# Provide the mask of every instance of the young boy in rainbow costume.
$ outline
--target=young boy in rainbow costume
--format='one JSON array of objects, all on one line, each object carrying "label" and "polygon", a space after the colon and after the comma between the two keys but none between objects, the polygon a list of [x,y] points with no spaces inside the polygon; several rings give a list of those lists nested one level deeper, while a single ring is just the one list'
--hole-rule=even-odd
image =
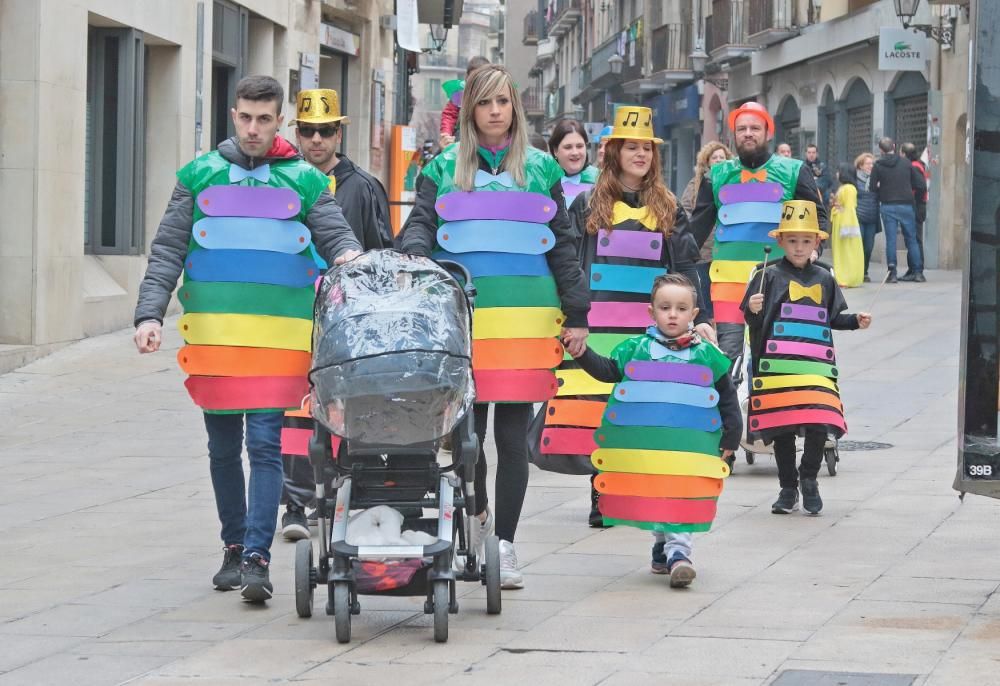
[{"label": "young boy in rainbow costume", "polygon": [[654,322],[645,333],[625,340],[613,349],[609,358],[601,356],[588,347],[576,360],[593,378],[615,385],[595,438],[598,447],[591,460],[600,473],[593,482],[600,493],[599,507],[607,523],[633,526],[654,531],[651,572],[669,575],[671,588],[687,587],[697,575],[691,561],[691,532],[708,530],[715,515],[717,499],[729,470],[724,460],[739,446],[742,422],[736,391],[729,374],[730,361],[717,347],[701,338],[692,326],[698,313],[696,289],[689,279],[679,274],[667,274],[654,279],[649,312]]},{"label": "young boy in rainbow costume", "polygon": [[[784,252],[784,258],[753,273],[740,307],[749,328],[750,348],[754,370],[750,388],[748,431],[750,440],[762,439],[765,444],[773,443],[781,490],[771,510],[775,514],[788,514],[798,508],[800,479],[803,508],[811,515],[819,514],[823,506],[816,480],[828,434],[838,438],[846,433],[831,329],[849,330],[869,328],[871,317],[869,313],[846,314],[847,303],[832,273],[814,264],[810,257],[827,234],[818,227],[816,204],[795,199],[784,203],[779,227],[770,233]],[[796,471],[796,435],[806,437],[800,468]]]}]

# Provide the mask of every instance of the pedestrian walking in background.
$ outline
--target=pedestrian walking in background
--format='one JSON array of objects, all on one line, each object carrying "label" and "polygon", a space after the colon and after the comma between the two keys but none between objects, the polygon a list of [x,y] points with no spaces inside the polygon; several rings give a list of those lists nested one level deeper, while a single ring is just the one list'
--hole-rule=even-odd
[{"label": "pedestrian walking in background", "polygon": [[870,260],[874,245],[875,237],[882,230],[880,221],[878,199],[877,195],[870,187],[870,177],[876,157],[870,153],[862,153],[854,161],[856,184],[858,193],[857,202],[857,216],[861,231],[863,252],[863,282],[870,282],[869,269]]},{"label": "pedestrian walking in background", "polygon": [[[465,84],[463,80],[461,83],[449,82],[452,86],[458,85],[451,94],[446,90],[448,101],[442,111],[439,132],[439,146],[442,150],[456,141],[457,129]],[[487,58],[480,56],[474,56],[467,61],[466,78],[476,69],[490,63]]]},{"label": "pedestrian walking in background", "polygon": [[[837,383],[838,375],[831,329],[850,330],[869,327],[872,318],[869,313],[848,314],[846,299],[829,270],[811,263],[811,254],[826,236],[816,222],[817,208],[811,202],[793,201],[785,203],[779,227],[773,232],[785,254],[784,258],[753,274],[741,305],[749,330],[753,376],[748,417],[748,439],[774,444],[774,454],[778,469],[780,492],[772,507],[773,514],[788,514],[798,508],[800,481],[803,507],[809,514],[819,514],[823,506],[816,481],[828,435],[840,438],[847,430]],[[804,433],[805,441],[800,467],[796,471],[796,437]]]},{"label": "pedestrian walking in background", "polygon": [[787,143],[782,142],[777,145],[776,150],[776,154],[790,159],[793,155],[792,147]]},{"label": "pedestrian walking in background", "polygon": [[598,148],[595,163],[599,170],[602,167],[606,144],[607,143],[606,136],[612,132],[613,127],[609,125],[604,127],[601,131],[596,141]]},{"label": "pedestrian walking in background", "polygon": [[[280,438],[284,410],[297,408],[308,391],[314,285],[319,269],[312,249],[327,263],[339,263],[360,254],[360,244],[328,188],[330,180],[304,160],[292,145],[277,135],[284,95],[282,86],[270,76],[249,76],[238,82],[231,114],[236,135],[183,167],[151,246],[147,270],[139,289],[134,340],[140,353],[156,352],[162,341],[162,320],[179,277],[186,276],[178,297],[185,311],[179,325],[186,344],[178,354],[192,400],[203,409],[208,439],[209,464],[224,548],[224,562],[212,582],[219,591],[240,588],[245,600],[261,602],[271,598],[273,587],[269,579],[270,552],[282,490]],[[251,471],[247,491],[241,455],[245,442]]]},{"label": "pedestrian walking in background", "polygon": [[562,119],[556,123],[548,141],[548,150],[556,159],[564,173],[562,182],[566,207],[570,207],[577,196],[591,188],[596,180],[599,172],[595,166],[588,164],[588,154],[589,140],[583,124],[575,119]]},{"label": "pedestrian walking in background", "polygon": [[[923,176],[925,183],[925,188],[922,193],[916,188],[914,192],[916,231],[916,237],[922,259],[926,256],[924,248],[924,227],[926,222],[927,208],[929,193],[930,172],[920,155],[915,143],[908,142],[901,145],[901,152],[910,162],[913,167]],[[904,281],[911,280],[912,267],[908,264],[908,272],[900,279]]]},{"label": "pedestrian walking in background", "polygon": [[[526,435],[534,402],[548,401],[557,390],[553,369],[563,357],[554,336],[561,333],[571,350],[579,354],[585,346],[589,303],[578,260],[576,240],[563,203],[562,170],[553,157],[528,145],[527,121],[511,74],[499,65],[487,65],[473,71],[466,82],[465,106],[460,111],[459,143],[444,150],[424,168],[416,200],[400,240],[402,252],[429,257],[433,254],[464,263],[471,271],[477,288],[476,315],[473,322],[473,366],[477,396],[474,414],[480,449],[475,476],[475,511],[481,523],[480,542],[493,532],[494,518],[487,503],[485,442],[489,409],[494,407],[494,436],[497,453],[495,531],[500,539],[502,588],[522,588],[524,581],[517,567],[514,540],[529,477]],[[546,247],[539,255],[538,244]]]},{"label": "pedestrian walking in background", "polygon": [[911,165],[909,160],[896,154],[894,140],[885,136],[878,142],[882,155],[874,165],[869,184],[870,188],[877,194],[886,243],[886,259],[889,283],[897,283],[897,231],[902,230],[907,252],[908,271],[902,280],[924,282],[922,253],[916,238],[916,221],[915,196],[923,197],[926,192],[926,184],[923,174]]},{"label": "pedestrian walking in background", "polygon": [[[609,522],[653,531],[651,570],[653,574],[669,574],[671,588],[687,587],[697,575],[692,561],[692,531],[706,531],[714,518],[715,505],[728,469],[722,460],[729,459],[739,444],[743,424],[736,391],[729,374],[730,360],[715,346],[701,337],[693,324],[698,315],[696,287],[682,274],[672,273],[656,277],[652,284],[648,311],[653,323],[640,335],[630,337],[613,348],[608,356],[596,353],[589,345],[583,355],[574,355],[579,366],[598,381],[616,384],[597,433],[603,437],[600,482],[602,493],[601,511]],[[657,399],[661,402],[630,402],[632,394],[644,394],[644,400]],[[639,420],[638,411],[664,408]],[[616,452],[630,459],[615,465]],[[689,369],[699,383],[690,383]]]},{"label": "pedestrian walking in background", "polygon": [[833,183],[833,177],[826,163],[819,159],[818,152],[818,148],[816,144],[810,143],[806,148],[804,163],[812,174],[814,178],[821,197],[826,206],[830,206],[832,197],[831,195]]},{"label": "pedestrian walking in background", "polygon": [[[714,165],[725,160],[732,159],[733,155],[725,145],[717,141],[713,141],[703,146],[697,155],[694,175],[687,185],[681,197],[680,204],[689,216],[694,211],[700,187],[705,177]],[[702,308],[702,314],[714,323],[714,319],[710,291],[710,272],[714,242],[714,230],[712,230],[700,248],[700,260],[697,265],[698,279],[695,284],[699,291],[699,301]]]},{"label": "pedestrian walking in background", "polygon": [[838,167],[838,181],[840,185],[835,194],[835,198],[831,212],[831,234],[829,240],[832,252],[834,276],[840,286],[850,288],[860,286],[864,276],[864,253],[859,222],[857,215],[857,200],[858,194],[854,169],[852,165],[844,163]]}]

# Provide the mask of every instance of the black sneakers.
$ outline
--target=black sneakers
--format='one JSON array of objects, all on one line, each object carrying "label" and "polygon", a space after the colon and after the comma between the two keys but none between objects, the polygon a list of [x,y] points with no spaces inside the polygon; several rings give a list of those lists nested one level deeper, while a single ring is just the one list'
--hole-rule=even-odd
[{"label": "black sneakers", "polygon": [[282,535],[286,541],[295,541],[310,538],[310,531],[304,509],[298,507],[290,503],[286,506],[286,511],[282,517]]},{"label": "black sneakers", "polygon": [[798,508],[799,494],[798,489],[794,488],[781,488],[777,499],[772,506],[772,514],[788,514],[794,511]]},{"label": "black sneakers", "polygon": [[222,565],[217,573],[213,576],[213,583],[216,589],[222,591],[234,590],[241,587],[241,577],[240,572],[241,560],[244,546],[237,544],[233,544],[224,548],[224,559]]},{"label": "black sneakers", "polygon": [[899,277],[899,282],[908,282],[925,283],[926,279],[922,272],[917,272],[907,271],[903,276]]},{"label": "black sneakers", "polygon": [[668,561],[665,553],[665,542],[658,541],[653,544],[652,550],[651,571],[654,574],[669,574],[669,569]]},{"label": "black sneakers", "polygon": [[886,278],[886,283],[892,283],[894,284],[898,282],[896,267],[890,267],[887,279]]},{"label": "black sneakers", "polygon": [[253,602],[264,602],[272,597],[273,587],[269,580],[269,562],[259,554],[255,553],[244,559],[240,567],[241,583],[241,594],[246,601]]},{"label": "black sneakers", "polygon": [[819,493],[818,485],[816,479],[802,479],[800,484],[802,496],[803,509],[808,513],[812,515],[819,514],[823,507],[823,503]]},{"label": "black sneakers", "polygon": [[591,482],[591,507],[588,519],[589,526],[592,528],[610,528],[610,525],[605,525],[603,516],[599,509],[599,500],[600,494],[593,485],[596,475],[592,475],[590,480]]}]

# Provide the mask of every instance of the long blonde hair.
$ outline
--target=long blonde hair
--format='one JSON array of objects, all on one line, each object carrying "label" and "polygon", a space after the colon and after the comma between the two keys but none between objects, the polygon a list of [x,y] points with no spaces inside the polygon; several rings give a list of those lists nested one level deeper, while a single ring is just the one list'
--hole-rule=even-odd
[{"label": "long blonde hair", "polygon": [[733,158],[733,154],[726,145],[718,141],[713,141],[704,145],[699,152],[696,158],[695,173],[695,198],[705,176],[710,170],[710,157],[718,150],[723,150],[727,160]]},{"label": "long blonde hair", "polygon": [[[616,201],[622,200],[625,190],[618,177],[621,172],[620,153],[625,141],[621,139],[610,139],[606,146],[602,170],[592,190],[590,201],[590,214],[586,223],[586,231],[591,234],[597,234],[600,229],[612,230],[613,207]],[[657,228],[667,237],[671,235],[674,225],[677,207],[677,199],[662,181],[659,151],[654,143],[650,167],[643,179],[639,192],[639,200],[647,209],[647,213],[655,219]]]},{"label": "long blonde hair", "polygon": [[478,150],[479,144],[479,132],[475,124],[476,103],[493,98],[507,90],[510,94],[512,106],[512,120],[509,132],[511,142],[499,168],[508,172],[518,186],[525,186],[526,177],[525,170],[529,142],[523,107],[511,75],[503,66],[488,64],[476,69],[467,77],[459,116],[460,138],[456,152],[455,185],[465,191],[473,191],[475,174],[479,168]]}]

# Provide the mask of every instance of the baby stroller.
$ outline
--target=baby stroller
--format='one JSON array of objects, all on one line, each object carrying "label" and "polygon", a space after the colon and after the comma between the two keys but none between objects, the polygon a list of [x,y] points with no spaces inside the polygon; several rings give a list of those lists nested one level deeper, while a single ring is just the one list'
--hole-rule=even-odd
[{"label": "baby stroller", "polygon": [[[448,613],[457,613],[455,579],[485,584],[489,614],[500,613],[499,540],[493,535],[484,542],[484,561],[476,558],[479,521],[467,511],[474,501],[474,470],[479,451],[471,413],[474,391],[471,364],[471,316],[475,292],[470,275],[461,265],[385,251],[371,251],[325,274],[315,300],[310,410],[316,422],[308,451],[316,482],[318,562],[315,566],[311,540],[297,542],[295,566],[296,609],[299,617],[311,617],[314,588],[321,583],[329,587],[326,613],[334,615],[337,641],[350,642],[352,615],[360,614],[359,594],[425,595],[424,612],[433,615],[434,637],[439,643],[448,640]],[[399,540],[391,544],[349,543],[348,519],[351,512],[380,506],[398,510],[413,541]],[[451,435],[453,463],[440,467],[437,457],[440,438]],[[453,567],[456,556],[465,563],[457,574]],[[342,439],[335,455],[331,434]],[[438,511],[434,517],[423,517],[424,507]]]}]

